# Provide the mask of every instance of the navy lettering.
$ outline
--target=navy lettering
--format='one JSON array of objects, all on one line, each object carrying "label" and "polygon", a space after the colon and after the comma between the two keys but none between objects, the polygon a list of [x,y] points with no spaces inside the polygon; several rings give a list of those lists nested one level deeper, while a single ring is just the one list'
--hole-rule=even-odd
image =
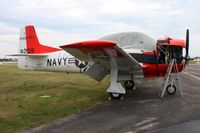
[{"label": "navy lettering", "polygon": [[62,60],[62,58],[58,58],[58,64],[60,67]]},{"label": "navy lettering", "polygon": [[64,62],[64,64],[65,66],[67,62],[67,58],[62,58]]},{"label": "navy lettering", "polygon": [[47,59],[47,67],[50,66],[50,67],[53,66],[58,66],[70,64],[75,64],[77,66],[76,58],[71,57],[73,58],[62,57],[64,58],[59,58]]},{"label": "navy lettering", "polygon": [[51,66],[52,64],[52,59],[47,59],[47,66]]},{"label": "navy lettering", "polygon": [[53,59],[53,64],[51,65],[56,66],[56,59]]}]

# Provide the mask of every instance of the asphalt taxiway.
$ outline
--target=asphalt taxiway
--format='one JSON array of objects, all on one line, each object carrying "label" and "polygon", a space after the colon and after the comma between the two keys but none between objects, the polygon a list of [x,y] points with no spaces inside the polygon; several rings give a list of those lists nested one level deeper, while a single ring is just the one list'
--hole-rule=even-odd
[{"label": "asphalt taxiway", "polygon": [[179,92],[172,96],[166,95],[161,99],[158,95],[162,83],[162,79],[147,79],[136,81],[137,85],[137,89],[133,91],[129,91],[125,97],[125,99],[120,101],[116,100],[107,101],[100,104],[93,108],[87,110],[83,112],[76,114],[70,116],[56,121],[52,123],[35,128],[23,131],[22,133],[80,133],[135,133],[150,132],[167,133],[180,132],[184,133],[188,132],[195,133],[200,133],[200,78],[200,65],[190,65],[188,72],[189,74],[184,73],[180,74],[181,81],[181,85],[183,92],[183,96],[181,96]]}]

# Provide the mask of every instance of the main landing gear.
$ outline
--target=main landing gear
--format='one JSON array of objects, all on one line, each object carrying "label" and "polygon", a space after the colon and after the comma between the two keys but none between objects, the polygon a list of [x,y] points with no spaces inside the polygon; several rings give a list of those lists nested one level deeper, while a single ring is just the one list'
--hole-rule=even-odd
[{"label": "main landing gear", "polygon": [[124,94],[116,93],[111,93],[110,91],[109,95],[109,97],[110,95],[109,100],[113,99],[117,99],[120,100],[124,99]]},{"label": "main landing gear", "polygon": [[128,76],[128,79],[126,78],[125,80],[127,80],[127,81],[124,82],[124,84],[122,87],[122,81],[124,81],[124,79],[123,79],[119,78],[118,71],[118,66],[115,58],[111,58],[110,61],[111,59],[111,67],[110,74],[111,80],[110,85],[107,90],[107,92],[108,92],[110,96],[109,99],[123,99],[124,94],[125,96],[126,91],[125,89],[129,90],[134,88],[135,84],[134,81],[131,80],[131,75],[130,77]]},{"label": "main landing gear", "polygon": [[125,81],[124,85],[125,89],[130,90],[130,89],[134,89],[135,85],[135,82],[131,80],[127,81]]},{"label": "main landing gear", "polygon": [[[124,99],[124,95],[126,94],[123,94],[115,92],[109,92],[109,100],[114,99],[116,99],[120,100]],[[123,89],[124,87],[126,91],[127,89],[127,91],[135,88],[135,82],[131,80],[127,81],[126,81],[122,83],[123,85]]]}]

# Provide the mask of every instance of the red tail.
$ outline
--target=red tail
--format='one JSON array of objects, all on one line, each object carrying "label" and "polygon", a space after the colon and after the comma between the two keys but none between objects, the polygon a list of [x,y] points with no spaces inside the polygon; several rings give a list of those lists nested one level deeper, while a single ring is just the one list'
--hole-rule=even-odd
[{"label": "red tail", "polygon": [[[25,29],[25,33],[26,35],[25,40],[26,38],[26,43],[27,53],[36,54],[48,53],[53,52],[60,51],[60,49],[47,46],[43,45],[40,44],[37,37],[34,27],[34,26],[29,25],[31,26],[26,26]],[[21,41],[21,38],[20,39]]]}]

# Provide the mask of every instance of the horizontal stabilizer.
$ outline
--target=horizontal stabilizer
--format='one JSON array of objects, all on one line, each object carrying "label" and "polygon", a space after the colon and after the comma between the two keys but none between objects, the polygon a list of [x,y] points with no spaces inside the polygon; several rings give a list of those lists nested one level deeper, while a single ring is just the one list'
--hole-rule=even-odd
[{"label": "horizontal stabilizer", "polygon": [[8,55],[5,56],[21,56],[34,57],[45,57],[49,55],[46,54],[12,54]]}]

